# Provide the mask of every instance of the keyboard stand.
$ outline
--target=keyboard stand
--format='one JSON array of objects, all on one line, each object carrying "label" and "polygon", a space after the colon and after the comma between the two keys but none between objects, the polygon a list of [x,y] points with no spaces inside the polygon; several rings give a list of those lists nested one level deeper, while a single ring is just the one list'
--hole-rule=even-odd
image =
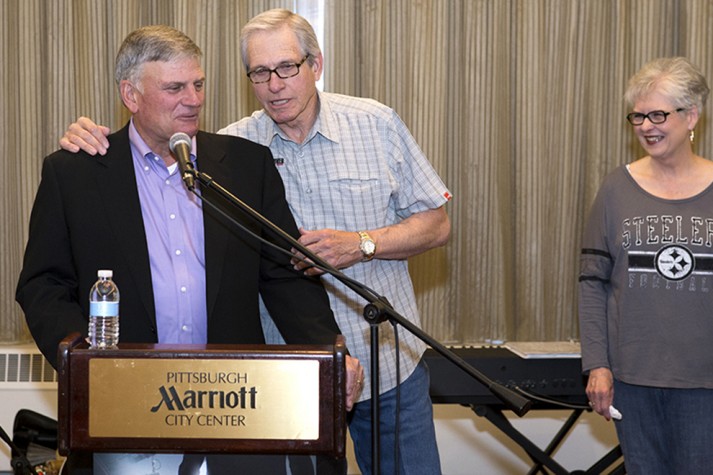
[{"label": "keyboard stand", "polygon": [[[552,455],[562,442],[583,412],[583,409],[574,409],[568,418],[544,451],[536,445],[514,427],[504,415],[501,409],[490,405],[478,405],[470,404],[469,406],[475,414],[488,420],[518,445],[522,447],[535,464],[527,474],[534,475],[538,473],[549,474],[543,467],[547,468],[555,475],[585,474],[597,475],[613,465],[623,455],[619,446],[615,447],[587,470],[581,470],[570,472],[553,459]],[[620,462],[609,474],[614,475],[625,474],[624,462]]]}]

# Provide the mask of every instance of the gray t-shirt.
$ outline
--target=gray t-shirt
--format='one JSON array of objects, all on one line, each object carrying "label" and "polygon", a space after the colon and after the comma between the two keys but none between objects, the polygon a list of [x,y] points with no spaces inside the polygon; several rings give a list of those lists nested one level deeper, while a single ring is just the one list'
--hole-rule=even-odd
[{"label": "gray t-shirt", "polygon": [[579,312],[583,371],[605,366],[611,369],[616,379],[631,384],[659,387],[690,388],[713,388],[713,185],[694,197],[680,200],[661,199],[646,192],[635,182],[625,167],[620,167],[607,176],[592,207],[584,235],[581,258]]}]

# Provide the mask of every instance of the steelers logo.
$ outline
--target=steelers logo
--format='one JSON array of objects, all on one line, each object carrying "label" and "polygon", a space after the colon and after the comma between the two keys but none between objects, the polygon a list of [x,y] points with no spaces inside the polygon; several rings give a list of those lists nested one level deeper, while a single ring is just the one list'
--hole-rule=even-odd
[{"label": "steelers logo", "polygon": [[687,248],[677,245],[669,245],[662,248],[657,252],[654,260],[656,269],[661,276],[671,281],[679,281],[684,279],[691,274],[695,266],[695,260],[693,255]]}]

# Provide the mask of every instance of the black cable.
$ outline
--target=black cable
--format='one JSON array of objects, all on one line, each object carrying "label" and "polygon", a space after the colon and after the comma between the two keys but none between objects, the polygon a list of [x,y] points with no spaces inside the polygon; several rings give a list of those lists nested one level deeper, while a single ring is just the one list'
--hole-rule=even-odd
[{"label": "black cable", "polygon": [[536,394],[529,391],[523,389],[515,385],[512,389],[531,399],[568,409],[574,409],[591,410],[591,406],[570,403]]},{"label": "black cable", "polygon": [[31,475],[35,473],[31,464],[27,458],[25,451],[22,451],[12,440],[2,427],[0,427],[0,439],[7,443],[12,450],[11,466],[15,475]]}]

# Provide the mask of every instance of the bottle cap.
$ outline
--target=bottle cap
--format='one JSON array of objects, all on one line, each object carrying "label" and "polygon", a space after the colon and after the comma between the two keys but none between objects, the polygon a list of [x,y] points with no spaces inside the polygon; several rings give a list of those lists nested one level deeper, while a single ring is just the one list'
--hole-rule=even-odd
[{"label": "bottle cap", "polygon": [[111,270],[98,270],[98,272],[97,274],[99,278],[112,278],[113,276],[113,271]]}]

